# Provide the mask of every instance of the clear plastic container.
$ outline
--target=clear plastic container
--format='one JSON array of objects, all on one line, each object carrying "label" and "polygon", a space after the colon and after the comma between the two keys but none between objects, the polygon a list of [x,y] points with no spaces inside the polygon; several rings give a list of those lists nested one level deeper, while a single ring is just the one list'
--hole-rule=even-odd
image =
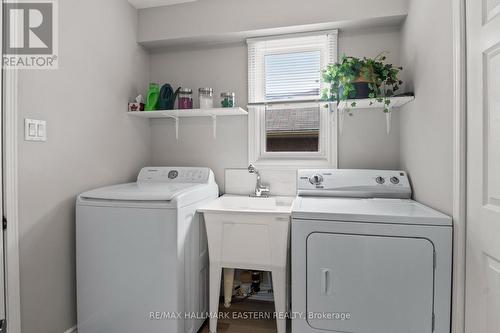
[{"label": "clear plastic container", "polygon": [[223,92],[225,93],[221,93],[221,106],[224,108],[230,108],[235,107],[235,93],[233,92]]},{"label": "clear plastic container", "polygon": [[188,88],[183,88],[179,90],[178,99],[178,109],[192,109],[193,107],[193,103],[192,90]]},{"label": "clear plastic container", "polygon": [[214,104],[213,95],[213,89],[211,88],[200,88],[199,91],[199,97],[200,109],[202,109],[213,108]]}]

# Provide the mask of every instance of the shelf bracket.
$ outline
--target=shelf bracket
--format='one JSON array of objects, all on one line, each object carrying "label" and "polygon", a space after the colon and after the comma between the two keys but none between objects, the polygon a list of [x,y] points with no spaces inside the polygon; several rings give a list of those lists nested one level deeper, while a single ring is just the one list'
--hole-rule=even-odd
[{"label": "shelf bracket", "polygon": [[169,118],[174,119],[175,123],[175,133],[176,139],[178,142],[179,138],[179,117],[175,116],[174,116],[169,115],[165,117]]},{"label": "shelf bracket", "polygon": [[212,114],[210,116],[212,119],[212,124],[213,134],[214,140],[217,136],[217,116]]},{"label": "shelf bracket", "polygon": [[344,123],[345,119],[345,114],[347,113],[346,109],[342,108],[339,108],[338,111],[338,125],[339,135],[342,136],[343,132]]},{"label": "shelf bracket", "polygon": [[326,108],[330,118],[332,126],[333,124],[334,126],[336,122],[337,112],[337,107],[334,103],[330,102],[329,102],[323,106]]},{"label": "shelf bracket", "polygon": [[391,132],[392,122],[392,111],[393,107],[391,106],[388,107],[388,112],[385,113],[386,121],[386,130],[388,136]]}]

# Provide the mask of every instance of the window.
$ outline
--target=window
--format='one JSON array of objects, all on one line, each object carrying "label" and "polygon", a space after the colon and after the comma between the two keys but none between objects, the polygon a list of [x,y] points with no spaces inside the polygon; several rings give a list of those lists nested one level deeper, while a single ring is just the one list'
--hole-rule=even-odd
[{"label": "window", "polygon": [[276,108],[267,108],[265,113],[266,147],[266,152],[289,152],[293,151],[310,152],[315,152],[319,151],[319,133],[320,113],[318,107],[314,106],[309,108],[305,107],[295,108],[291,107],[287,108],[283,106],[279,106]]},{"label": "window", "polygon": [[262,165],[323,166],[336,166],[336,136],[334,115],[319,101],[323,87],[321,71],[330,63],[337,60],[337,31],[321,32],[252,39],[248,39],[249,113],[249,160]]}]

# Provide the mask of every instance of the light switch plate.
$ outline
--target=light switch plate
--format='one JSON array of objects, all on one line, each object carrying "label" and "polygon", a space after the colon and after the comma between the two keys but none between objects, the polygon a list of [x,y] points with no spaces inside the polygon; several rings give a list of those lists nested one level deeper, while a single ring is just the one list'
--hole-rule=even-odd
[{"label": "light switch plate", "polygon": [[25,122],[25,140],[28,141],[46,141],[47,137],[46,121],[42,120],[28,119],[26,117]]}]

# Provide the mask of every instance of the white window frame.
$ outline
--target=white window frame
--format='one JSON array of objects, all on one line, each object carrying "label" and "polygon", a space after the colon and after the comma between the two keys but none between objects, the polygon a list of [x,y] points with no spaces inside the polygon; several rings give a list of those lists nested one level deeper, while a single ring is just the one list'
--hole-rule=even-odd
[{"label": "white window frame", "polygon": [[[266,106],[249,106],[249,162],[253,162],[259,166],[274,166],[295,168],[310,167],[337,167],[337,125],[336,112],[331,112],[329,108],[324,108],[325,103],[317,102],[299,103],[304,107],[311,107],[318,106],[320,114],[320,127],[319,148],[318,152],[266,152],[266,133],[265,114]],[[266,107],[296,107],[296,105],[283,103]]]},{"label": "white window frame", "polygon": [[[325,68],[330,63],[337,61],[338,53],[337,49],[338,41],[338,30],[333,30],[308,33],[294,34],[251,39],[247,40],[249,51],[249,61],[248,65],[249,75],[249,103],[248,107],[249,115],[248,123],[249,135],[249,161],[260,167],[274,167],[295,169],[300,168],[338,168],[338,121],[337,112],[333,112],[333,106],[319,100],[320,96],[306,98],[267,102],[265,100],[265,84],[263,74],[265,55],[284,51],[291,52],[309,51],[314,50],[311,45],[297,46],[287,47],[286,39],[299,37],[318,36],[327,36],[328,41],[318,47],[322,51],[321,68]],[[319,107],[320,117],[319,144],[318,152],[266,152],[266,135],[265,110],[271,108],[288,108],[299,107]],[[265,54],[256,44],[269,41]],[[274,41],[278,41],[278,46],[274,48],[268,46]],[[320,87],[323,89],[323,82]]]}]

